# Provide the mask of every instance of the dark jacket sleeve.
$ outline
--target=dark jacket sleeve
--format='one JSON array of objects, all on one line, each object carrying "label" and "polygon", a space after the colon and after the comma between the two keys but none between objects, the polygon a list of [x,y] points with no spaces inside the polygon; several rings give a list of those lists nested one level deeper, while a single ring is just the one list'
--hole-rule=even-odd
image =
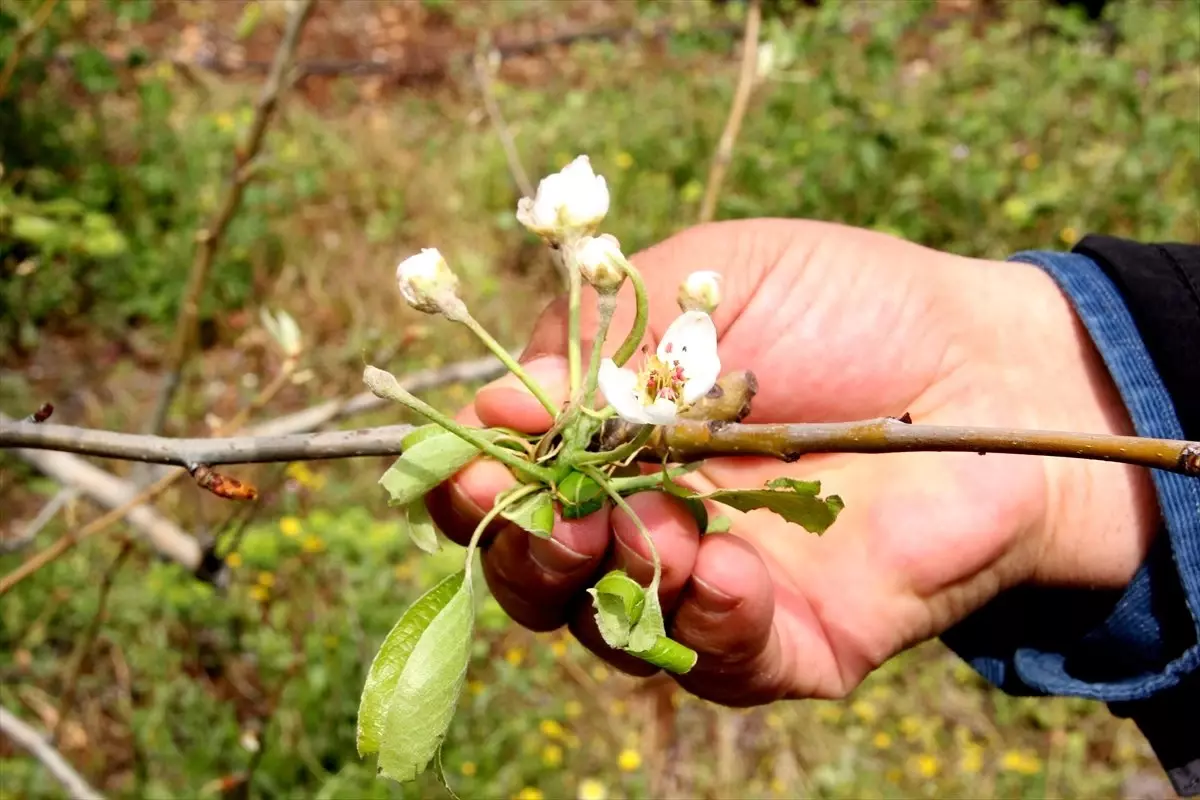
[{"label": "dark jacket sleeve", "polygon": [[[1094,260],[1121,294],[1168,393],[1186,438],[1200,441],[1200,246],[1177,244],[1142,244],[1094,234],[1083,239],[1073,251]],[[1145,700],[1109,704],[1116,715],[1133,718],[1149,741],[1182,796],[1200,796],[1200,673],[1193,672],[1172,689]],[[1192,576],[1193,583],[1200,582],[1200,576]],[[1191,511],[1200,517],[1200,507]],[[1200,551],[1200,541],[1191,544]]]},{"label": "dark jacket sleeve", "polygon": [[[1121,591],[1027,585],[1008,590],[943,634],[943,640],[994,685],[1011,694],[1077,696],[1105,702],[1116,715],[1132,718],[1146,736],[1179,794],[1200,797],[1200,478],[1153,469],[1152,477],[1161,515],[1161,529],[1136,575]],[[1016,254],[1010,260],[1036,265],[1049,274],[1069,299],[1111,374],[1138,436],[1200,441],[1200,247],[1173,244],[1149,245],[1090,235],[1072,253],[1033,251]]]}]

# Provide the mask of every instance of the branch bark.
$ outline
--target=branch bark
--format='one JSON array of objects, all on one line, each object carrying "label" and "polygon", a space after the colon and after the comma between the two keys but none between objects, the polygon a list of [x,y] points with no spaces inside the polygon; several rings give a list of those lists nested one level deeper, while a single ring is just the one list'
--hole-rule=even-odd
[{"label": "branch bark", "polygon": [[[805,454],[823,452],[879,453],[913,451],[970,451],[1066,457],[1120,462],[1189,475],[1200,475],[1200,442],[1080,433],[1015,429],[916,425],[890,418],[854,422],[751,425],[736,423],[682,422],[657,430],[641,453],[642,459],[686,463],[719,456],[754,455],[793,461]],[[399,425],[324,433],[214,438],[177,438],[118,433],[60,425],[4,422],[0,424],[0,447],[20,447],[66,451],[92,456],[183,466],[278,462],[395,455],[402,453],[401,441],[413,426]]]},{"label": "branch bark", "polygon": [[103,796],[88,784],[47,740],[32,727],[0,706],[0,731],[16,744],[42,763],[51,774],[67,791],[74,800],[103,800]]},{"label": "branch bark", "polygon": [[246,143],[235,151],[235,163],[220,207],[208,225],[197,233],[197,249],[184,292],[169,359],[169,366],[148,427],[153,434],[161,431],[182,378],[182,373],[191,352],[201,297],[220,242],[240,205],[243,193],[252,173],[252,163],[261,148],[267,128],[274,116],[287,72],[292,62],[301,33],[313,9],[315,0],[297,0],[297,4],[290,16],[259,99]]}]

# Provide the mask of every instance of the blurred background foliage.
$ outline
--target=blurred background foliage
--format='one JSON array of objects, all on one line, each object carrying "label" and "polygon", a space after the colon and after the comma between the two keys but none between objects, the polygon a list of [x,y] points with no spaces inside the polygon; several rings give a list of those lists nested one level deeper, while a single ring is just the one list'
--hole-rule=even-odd
[{"label": "blurred background foliage", "polygon": [[[527,170],[536,178],[587,152],[613,188],[611,229],[632,252],[691,224],[735,84],[741,3],[563,1],[323,3],[308,26],[299,57],[312,63],[384,62],[394,69],[306,75],[289,95],[216,262],[202,306],[203,348],[171,429],[200,435],[239,406],[278,367],[255,324],[259,306],[287,309],[301,323],[310,351],[272,413],[355,392],[363,358],[398,372],[452,361],[479,350],[466,336],[402,309],[390,284],[398,255],[435,242],[467,278],[468,299],[500,340],[519,343],[556,284],[550,261],[511,216],[518,194],[464,58],[483,36],[518,51],[501,64],[494,87]],[[1095,20],[1075,6],[966,0],[822,3],[770,3],[764,31],[775,66],[752,103],[718,207],[718,217],[810,217],[869,227],[958,253],[999,259],[1024,248],[1065,248],[1089,231],[1147,239],[1200,240],[1200,10],[1191,0],[1111,2]],[[456,561],[414,553],[374,483],[384,461],[247,468],[264,498],[238,510],[185,486],[160,504],[198,535],[218,534],[234,549],[232,585],[218,590],[139,548],[110,571],[123,545],[112,537],[87,543],[25,583],[0,608],[0,703],[59,733],[59,748],[98,786],[115,796],[425,797],[441,792],[433,775],[405,788],[380,782],[354,752],[354,721],[365,665],[403,607]],[[14,416],[53,398],[59,421],[134,430],[148,412],[199,228],[214,210],[287,12],[281,2],[62,0],[29,38],[22,35],[42,4],[0,0],[0,63],[14,66],[0,112],[0,407]],[[991,691],[936,644],[920,648],[882,669],[847,701],[785,704],[747,712],[725,711],[612,673],[560,634],[536,636],[513,627],[489,599],[467,693],[443,754],[447,779],[463,797],[1139,796],[1161,790],[1161,775],[1137,730],[1091,702],[1012,699]],[[0,498],[10,527],[30,518],[55,487],[12,457],[1,456]],[[40,767],[0,740],[0,797],[53,796],[58,790]],[[34,542],[40,548],[95,512],[74,504]],[[511,45],[593,28],[622,33],[524,49]],[[78,658],[102,602],[99,575],[113,575],[94,645]],[[444,408],[464,403],[471,387],[455,385],[429,396]],[[396,420],[390,412],[354,420],[358,425]],[[3,573],[25,556],[0,555]]]}]

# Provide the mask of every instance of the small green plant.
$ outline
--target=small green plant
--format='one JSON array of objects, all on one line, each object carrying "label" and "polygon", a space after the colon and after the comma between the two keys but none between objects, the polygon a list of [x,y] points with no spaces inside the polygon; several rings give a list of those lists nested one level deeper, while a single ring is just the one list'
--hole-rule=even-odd
[{"label": "small green plant", "polygon": [[[484,529],[499,516],[537,537],[550,538],[556,517],[570,519],[588,516],[609,500],[634,521],[650,553],[655,571],[646,587],[619,569],[607,573],[590,589],[599,630],[607,644],[674,673],[688,673],[698,654],[667,636],[658,594],[662,568],[652,538],[625,498],[637,492],[662,491],[684,499],[704,531],[721,529],[722,519],[709,520],[704,501],[717,501],[741,510],[766,508],[816,534],[826,531],[843,507],[839,497],[820,498],[820,484],[782,478],[757,487],[698,494],[675,481],[696,465],[677,465],[649,475],[627,469],[646,447],[657,426],[672,424],[683,416],[724,422],[706,402],[720,375],[716,330],[710,316],[720,301],[720,276],[713,272],[695,272],[681,284],[678,300],[682,313],[667,330],[655,353],[647,353],[638,372],[624,367],[637,352],[646,329],[648,310],[643,281],[612,235],[594,235],[610,206],[606,179],[593,173],[588,157],[582,156],[541,182],[535,198],[523,198],[518,205],[517,220],[544,239],[565,265],[568,278],[570,401],[562,407],[475,321],[459,296],[459,281],[437,249],[426,249],[399,264],[397,278],[404,300],[421,312],[442,315],[471,329],[529,389],[554,420],[547,433],[531,436],[502,428],[474,429],[459,424],[406,391],[392,374],[368,365],[363,380],[376,395],[399,403],[432,421],[406,437],[403,454],[380,480],[395,506],[402,506],[414,544],[429,552],[437,550],[437,532],[424,504],[423,495],[483,454],[510,467],[519,485],[501,494],[473,532],[462,568],[430,589],[406,611],[383,642],[368,672],[359,710],[357,741],[360,756],[377,754],[379,774],[398,781],[411,781],[429,765],[448,729],[463,686],[470,657],[474,615],[473,557]],[[620,288],[627,278],[634,287],[637,307],[634,326],[611,359],[600,357]],[[585,281],[597,291],[599,325],[585,373],[580,330],[582,286]],[[597,388],[606,403],[595,409]],[[746,412],[744,401],[733,414],[738,418]]]}]

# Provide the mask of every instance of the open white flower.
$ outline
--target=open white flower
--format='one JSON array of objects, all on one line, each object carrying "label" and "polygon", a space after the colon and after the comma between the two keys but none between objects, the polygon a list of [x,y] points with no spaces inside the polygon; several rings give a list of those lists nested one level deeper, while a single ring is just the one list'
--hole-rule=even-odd
[{"label": "open white flower", "polygon": [[561,241],[569,236],[591,233],[607,214],[610,200],[609,192],[605,179],[593,172],[588,156],[582,154],[560,171],[544,178],[539,184],[534,198],[523,197],[519,202],[516,215],[519,222],[533,232],[551,241]]},{"label": "open white flower", "polygon": [[638,372],[617,366],[611,359],[603,359],[599,372],[599,386],[607,401],[623,419],[637,423],[661,425],[674,423],[681,411],[706,395],[715,383],[720,373],[716,330],[709,314],[690,310],[680,315],[668,328],[654,355],[649,356]]}]

